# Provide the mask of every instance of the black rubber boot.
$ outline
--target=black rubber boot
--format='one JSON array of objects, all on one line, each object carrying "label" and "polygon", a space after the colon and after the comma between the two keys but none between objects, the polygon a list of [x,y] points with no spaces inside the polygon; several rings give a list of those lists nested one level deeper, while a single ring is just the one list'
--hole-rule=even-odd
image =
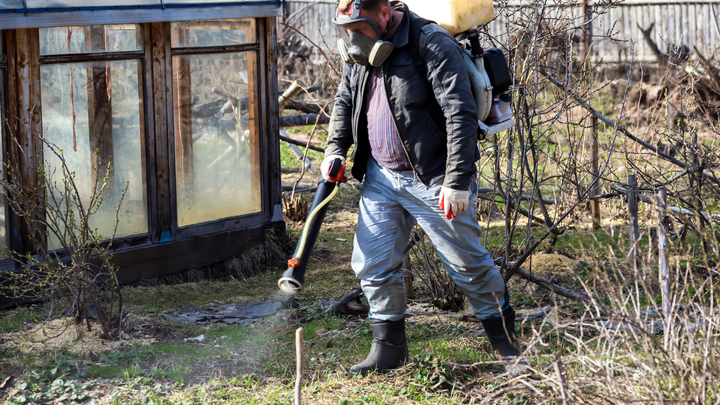
[{"label": "black rubber boot", "polygon": [[518,357],[521,353],[515,330],[515,313],[512,308],[508,308],[500,314],[481,320],[493,350],[496,355],[502,358],[507,357]]},{"label": "black rubber boot", "polygon": [[405,333],[405,319],[397,321],[386,321],[370,320],[370,322],[374,338],[367,358],[362,362],[351,367],[350,372],[354,374],[359,374],[364,376],[371,371],[382,371],[394,369],[403,366],[408,360],[408,348]]},{"label": "black rubber boot", "polygon": [[505,370],[512,376],[517,376],[528,373],[529,365],[525,359],[521,357],[520,347],[515,330],[515,312],[511,307],[499,314],[489,318],[481,320],[495,355],[498,359],[505,362]]}]

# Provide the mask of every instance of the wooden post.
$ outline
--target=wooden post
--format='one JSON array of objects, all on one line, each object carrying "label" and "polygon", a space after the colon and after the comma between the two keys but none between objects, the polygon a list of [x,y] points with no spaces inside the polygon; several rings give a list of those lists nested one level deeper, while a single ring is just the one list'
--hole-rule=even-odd
[{"label": "wooden post", "polygon": [[296,337],[295,341],[296,345],[296,378],[294,395],[295,401],[295,405],[301,405],[301,392],[303,372],[303,328],[298,328],[296,331]]},{"label": "wooden post", "polygon": [[[87,66],[87,98],[89,137],[91,169],[91,185],[96,184],[98,173],[102,182],[108,163],[113,171],[108,179],[109,183],[106,189],[114,193],[114,155],[112,117],[110,70],[109,62],[89,62]],[[86,52],[99,52],[107,50],[106,37],[106,27],[102,25],[91,25],[84,28]]]},{"label": "wooden post", "polygon": [[629,255],[628,253],[629,261],[635,270],[638,262],[639,254],[638,250],[639,234],[638,211],[638,206],[637,185],[636,176],[633,174],[628,174],[628,181],[627,198],[628,204],[630,245]]},{"label": "wooden post", "polygon": [[[175,122],[175,132],[174,136],[175,146],[175,180],[177,193],[193,190],[195,181],[194,174],[193,145],[192,89],[191,60],[192,56],[184,55],[174,58],[173,84],[175,88],[173,102]],[[172,29],[172,36],[176,37],[179,44],[185,44],[189,42],[187,25],[183,24],[176,24]]]},{"label": "wooden post", "polygon": [[[246,64],[248,75],[248,116],[249,120],[248,124],[249,136],[251,181],[250,191],[252,196],[252,204],[253,210],[262,210],[262,182],[265,177],[266,166],[262,164],[263,160],[262,157],[265,153],[266,149],[265,142],[260,134],[258,118],[260,115],[260,106],[268,106],[268,104],[261,104],[259,95],[260,89],[259,83],[264,73],[260,73],[265,69],[259,69],[258,65],[262,62],[258,54],[254,52],[246,52]],[[270,134],[262,134],[269,139]],[[264,29],[268,29],[268,25],[263,25]],[[277,138],[277,131],[272,136]],[[274,142],[279,145],[279,140]]]},{"label": "wooden post", "polygon": [[[591,139],[591,172],[592,176],[591,181],[594,186],[591,191],[592,196],[597,195],[600,188],[599,167],[599,144],[597,131],[598,125],[598,120],[596,116],[590,115],[589,119],[590,123]],[[592,41],[592,11],[588,0],[585,0],[583,4],[584,21],[586,26],[584,33],[584,49],[585,63],[588,70],[590,67],[590,48]],[[591,213],[593,224],[593,229],[599,229],[601,224],[601,219],[599,199],[593,197],[590,202]]]},{"label": "wooden post", "polygon": [[[19,167],[22,184],[26,187],[45,187],[39,182],[38,169],[43,163],[43,146],[37,137],[42,134],[41,109],[41,85],[39,81],[40,73],[39,58],[40,48],[39,33],[38,29],[6,30],[8,44],[12,43],[14,47],[8,46],[8,91],[10,96],[8,112],[8,119],[10,126],[10,136],[15,139],[18,143],[10,142],[9,149],[13,160]],[[43,244],[44,229],[33,229],[27,221],[20,221],[18,240],[15,242],[21,244],[22,248],[17,250],[24,252],[33,252],[36,244]],[[35,214],[40,219],[45,217],[44,207],[40,206]],[[41,199],[40,194],[36,198]]]},{"label": "wooden post", "polygon": [[263,209],[270,215],[269,219],[277,218],[282,222],[282,203],[280,163],[280,145],[277,139],[279,130],[279,110],[277,100],[278,89],[277,78],[278,71],[277,58],[278,53],[277,49],[278,39],[276,17],[270,17],[256,20],[261,24],[259,32],[266,33],[259,38],[261,42],[261,48],[265,51],[259,53],[259,63],[261,68],[259,74],[263,84],[260,89],[260,97],[254,97],[263,107],[264,117],[260,130],[265,140],[262,144],[262,154],[267,159],[263,193],[264,204]]},{"label": "wooden post", "polygon": [[664,335],[664,347],[667,351],[670,340],[670,331],[672,318],[671,315],[671,300],[670,291],[669,268],[666,253],[668,245],[668,237],[664,219],[667,214],[667,191],[663,187],[656,191],[657,227],[658,255],[659,279],[661,289],[662,307],[662,312],[665,326]]},{"label": "wooden post", "polygon": [[149,78],[152,84],[153,126],[153,144],[155,152],[153,156],[154,162],[154,178],[156,191],[154,199],[157,204],[153,238],[155,242],[170,236],[173,228],[173,212],[176,202],[172,191],[171,178],[175,178],[170,172],[172,166],[169,145],[171,145],[172,128],[174,128],[174,120],[171,103],[173,83],[170,56],[170,22],[151,23],[150,28],[149,54],[151,58],[152,68],[152,74]]},{"label": "wooden post", "polygon": [[[511,201],[512,197],[512,191],[511,186],[513,183],[513,151],[514,145],[512,139],[512,131],[508,131],[506,142],[506,153],[507,171],[505,203],[505,242],[504,263],[508,263],[510,259],[510,254],[512,242],[512,232],[513,228],[511,207],[513,202]],[[506,272],[504,276],[506,281],[510,275]]]},{"label": "wooden post", "polygon": [[[598,124],[598,120],[595,115],[590,116],[591,130],[591,166],[592,182],[593,186],[591,194],[594,196],[598,195],[600,187],[599,162],[599,144],[597,130]],[[594,229],[599,229],[601,224],[600,202],[598,198],[593,198],[590,202],[591,213]]]}]

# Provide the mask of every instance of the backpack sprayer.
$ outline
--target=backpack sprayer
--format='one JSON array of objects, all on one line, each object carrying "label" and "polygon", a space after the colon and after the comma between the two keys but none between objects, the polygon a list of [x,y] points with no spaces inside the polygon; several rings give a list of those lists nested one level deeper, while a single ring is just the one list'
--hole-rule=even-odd
[{"label": "backpack sprayer", "polygon": [[463,59],[471,83],[473,96],[478,107],[478,140],[483,140],[487,136],[495,134],[510,128],[514,125],[511,106],[512,98],[508,91],[512,85],[512,77],[502,51],[497,48],[485,48],[481,46],[477,27],[482,27],[494,19],[494,11],[493,0],[449,0],[445,2],[434,0],[402,0],[414,12],[422,18],[437,22],[459,41],[466,38],[470,44],[471,50],[463,50]]},{"label": "backpack sprayer", "polygon": [[284,292],[291,295],[297,295],[302,291],[305,273],[309,259],[310,253],[314,246],[327,210],[327,205],[337,192],[339,188],[339,183],[348,181],[344,176],[345,170],[345,164],[339,157],[329,167],[329,178],[319,184],[302,233],[292,257],[288,261],[288,267],[278,282],[278,287]]}]

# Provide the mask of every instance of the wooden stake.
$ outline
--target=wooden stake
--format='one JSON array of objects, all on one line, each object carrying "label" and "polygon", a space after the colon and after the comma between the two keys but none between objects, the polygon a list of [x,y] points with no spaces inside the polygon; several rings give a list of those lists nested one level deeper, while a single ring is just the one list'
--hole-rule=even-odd
[{"label": "wooden stake", "polygon": [[665,218],[667,214],[667,190],[661,187],[657,192],[656,196],[657,206],[656,205],[658,219],[657,228],[658,256],[659,280],[661,288],[662,308],[663,316],[665,319],[664,342],[664,347],[667,351],[669,347],[672,317],[671,316],[671,307],[670,286],[668,261],[666,253],[668,245],[668,235],[665,226]]},{"label": "wooden stake", "polygon": [[301,405],[301,392],[303,372],[303,328],[297,328],[295,338],[296,348],[296,369],[295,396],[295,405]]},{"label": "wooden stake", "polygon": [[[598,119],[593,114],[590,118],[591,134],[591,169],[593,189],[591,196],[596,196],[600,189],[599,157],[598,123]],[[600,202],[598,198],[594,197],[590,200],[591,213],[593,224],[593,229],[600,229],[601,221]]]},{"label": "wooden stake", "polygon": [[629,229],[630,241],[630,250],[628,256],[631,264],[635,270],[636,268],[639,256],[638,252],[639,232],[638,209],[637,182],[636,177],[633,173],[628,176],[628,185],[627,194],[628,208],[630,231]]},{"label": "wooden stake", "polygon": [[[596,116],[592,115],[587,119],[589,120],[591,135],[591,170],[593,189],[591,195],[595,197],[600,189],[599,160],[598,120]],[[584,47],[583,45],[585,63],[589,68],[591,63],[590,58],[591,47],[593,42],[591,24],[593,16],[592,15],[593,11],[589,0],[583,1],[583,10],[584,20],[587,25],[588,29],[584,30]],[[597,198],[592,198],[589,202],[593,224],[593,229],[600,229],[601,225],[600,200]]]}]

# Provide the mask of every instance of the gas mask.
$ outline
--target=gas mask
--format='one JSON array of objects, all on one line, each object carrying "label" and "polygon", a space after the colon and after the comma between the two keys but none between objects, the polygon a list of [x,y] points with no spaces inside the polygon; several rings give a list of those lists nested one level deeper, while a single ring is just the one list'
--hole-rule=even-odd
[{"label": "gas mask", "polygon": [[[394,45],[390,42],[383,39],[396,24],[394,16],[392,20],[387,25],[385,32],[381,32],[377,23],[370,18],[359,15],[363,2],[362,0],[354,0],[352,4],[352,15],[339,14],[332,20],[339,32],[338,46],[339,52],[345,63],[352,64],[369,65],[375,67],[381,66],[394,49]],[[364,34],[358,29],[363,23],[373,31],[374,38]],[[354,29],[347,29],[352,25]]]}]

